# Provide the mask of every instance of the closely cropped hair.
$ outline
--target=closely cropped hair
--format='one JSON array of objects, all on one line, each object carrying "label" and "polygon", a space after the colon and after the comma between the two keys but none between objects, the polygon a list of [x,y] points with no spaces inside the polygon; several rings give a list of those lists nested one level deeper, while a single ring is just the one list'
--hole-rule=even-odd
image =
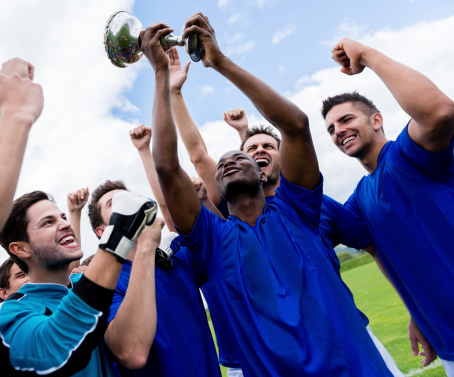
[{"label": "closely cropped hair", "polygon": [[26,273],[28,273],[28,268],[25,262],[15,255],[11,254],[9,250],[9,245],[13,242],[24,241],[29,243],[29,237],[27,232],[27,228],[30,220],[27,215],[28,209],[34,204],[43,200],[48,200],[55,203],[53,197],[42,191],[33,191],[18,198],[14,201],[11,212],[3,229],[0,234],[0,244],[8,253],[14,262],[18,265],[20,269]]},{"label": "closely cropped hair", "polygon": [[254,126],[250,128],[248,128],[242,141],[240,148],[241,151],[243,151],[244,145],[247,140],[253,136],[259,134],[265,134],[269,136],[270,136],[276,140],[278,145],[279,150],[281,141],[280,137],[276,134],[271,126],[260,125],[258,126]]},{"label": "closely cropped hair", "polygon": [[0,288],[6,289],[10,289],[10,284],[9,280],[11,275],[11,267],[13,266],[14,262],[11,258],[7,258],[4,262],[0,267]]},{"label": "closely cropped hair", "polygon": [[331,97],[326,98],[323,102],[321,112],[324,119],[326,119],[327,114],[334,106],[348,102],[350,102],[355,106],[359,108],[365,115],[369,117],[375,113],[380,113],[380,112],[372,101],[355,91],[351,93],[345,93],[341,94]]},{"label": "closely cropped hair", "polygon": [[101,215],[101,209],[98,203],[102,196],[111,191],[116,190],[127,190],[124,182],[119,180],[115,181],[106,180],[103,184],[99,185],[92,193],[90,202],[88,206],[88,215],[92,229],[96,234],[96,228],[100,225],[104,223],[104,221]]}]

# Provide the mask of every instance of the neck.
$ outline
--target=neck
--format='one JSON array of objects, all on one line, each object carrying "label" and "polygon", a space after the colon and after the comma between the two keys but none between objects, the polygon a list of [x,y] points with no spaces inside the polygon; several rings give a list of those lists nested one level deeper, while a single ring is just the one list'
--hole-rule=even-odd
[{"label": "neck", "polygon": [[241,194],[232,199],[228,201],[229,214],[234,216],[247,223],[252,226],[255,226],[258,217],[262,214],[266,204],[265,196],[262,190],[255,196],[250,196],[245,194]]},{"label": "neck", "polygon": [[361,164],[368,172],[370,174],[377,168],[378,164],[378,158],[382,149],[388,141],[384,135],[378,141],[371,145],[367,152],[364,156],[358,157],[358,159]]},{"label": "neck", "polygon": [[64,265],[63,265],[58,269],[54,269],[50,270],[41,265],[30,268],[28,274],[30,283],[47,283],[60,284],[66,286],[70,285],[69,273],[68,271],[69,267],[69,263]]},{"label": "neck", "polygon": [[277,181],[273,181],[269,180],[266,182],[264,182],[263,187],[264,196],[267,197],[274,196],[277,188],[279,187],[280,183],[280,175]]}]

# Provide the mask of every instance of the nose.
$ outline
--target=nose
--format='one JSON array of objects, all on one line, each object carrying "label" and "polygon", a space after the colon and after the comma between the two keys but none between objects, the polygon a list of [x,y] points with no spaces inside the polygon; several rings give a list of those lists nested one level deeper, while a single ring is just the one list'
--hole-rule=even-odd
[{"label": "nose", "polygon": [[72,226],[71,225],[68,220],[61,218],[58,225],[58,229],[61,230],[68,229]]},{"label": "nose", "polygon": [[345,131],[344,129],[337,124],[334,124],[334,134],[337,136],[342,136]]},{"label": "nose", "polygon": [[229,158],[225,160],[224,165],[224,166],[228,166],[236,164],[235,163],[235,161],[231,158]]}]

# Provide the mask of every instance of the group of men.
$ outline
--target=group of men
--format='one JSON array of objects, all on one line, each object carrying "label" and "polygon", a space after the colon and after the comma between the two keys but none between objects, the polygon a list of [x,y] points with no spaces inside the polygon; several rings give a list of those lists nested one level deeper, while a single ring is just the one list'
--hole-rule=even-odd
[{"label": "group of men", "polygon": [[[139,126],[129,133],[141,159],[156,201],[129,192],[123,182],[109,180],[93,190],[88,207],[90,223],[99,240],[99,249],[83,274],[70,274],[70,269],[83,255],[80,245],[80,210],[89,198],[86,189],[71,197],[79,214],[68,219],[45,192],[35,191],[13,200],[29,130],[42,111],[43,98],[40,86],[33,83],[33,66],[17,58],[2,65],[0,100],[0,242],[12,258],[0,268],[0,297],[5,300],[0,307],[0,360],[8,375],[105,376],[220,376],[219,363],[229,368],[229,376],[402,376],[390,355],[370,331],[367,317],[356,308],[351,292],[342,281],[334,248],[338,243],[369,251],[410,312],[409,335],[413,352],[418,355],[421,343],[424,367],[440,356],[448,376],[454,376],[454,298],[449,285],[454,281],[454,257],[449,236],[454,232],[454,103],[425,76],[356,41],[343,39],[331,51],[342,72],[353,76],[368,67],[378,75],[411,119],[395,142],[385,139],[382,115],[371,101],[355,92],[333,96],[323,101],[322,114],[334,144],[347,155],[356,158],[368,172],[345,205],[323,194],[323,183],[310,133],[309,120],[301,109],[223,54],[207,17],[199,12],[187,20],[183,37],[196,32],[204,46],[203,65],[219,72],[248,97],[266,120],[281,132],[279,138],[270,127],[249,127],[242,109],[226,113],[223,119],[240,133],[241,149],[225,153],[218,162],[212,159],[183,101],[182,88],[189,70],[189,62],[182,71],[176,49],[165,54],[159,39],[174,31],[164,24],[156,24],[140,32],[141,46],[156,75],[152,127]],[[200,178],[191,179],[179,164],[177,149],[177,128]],[[206,298],[213,321],[219,353],[217,357],[199,290]],[[15,294],[10,282],[21,276],[24,284]],[[174,233],[161,239],[163,223]],[[165,220],[155,218],[158,204]]]}]

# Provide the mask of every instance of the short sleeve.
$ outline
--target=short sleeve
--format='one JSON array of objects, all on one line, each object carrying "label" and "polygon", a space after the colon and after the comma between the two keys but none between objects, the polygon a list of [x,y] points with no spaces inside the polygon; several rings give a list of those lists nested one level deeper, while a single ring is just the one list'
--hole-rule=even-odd
[{"label": "short sleeve", "polygon": [[443,152],[438,153],[427,151],[412,140],[408,134],[408,124],[394,143],[394,148],[391,152],[391,158],[393,163],[407,170],[419,173],[422,171],[426,174],[436,179],[449,179],[452,173],[453,165],[453,160],[454,138],[448,148]]},{"label": "short sleeve", "polygon": [[286,213],[290,215],[294,213],[298,220],[302,220],[304,222],[311,228],[315,230],[319,229],[320,219],[320,214],[323,192],[323,177],[320,184],[316,189],[312,190],[307,189],[292,183],[284,178],[281,172],[281,177],[280,186],[277,188],[275,198],[274,204]]}]

